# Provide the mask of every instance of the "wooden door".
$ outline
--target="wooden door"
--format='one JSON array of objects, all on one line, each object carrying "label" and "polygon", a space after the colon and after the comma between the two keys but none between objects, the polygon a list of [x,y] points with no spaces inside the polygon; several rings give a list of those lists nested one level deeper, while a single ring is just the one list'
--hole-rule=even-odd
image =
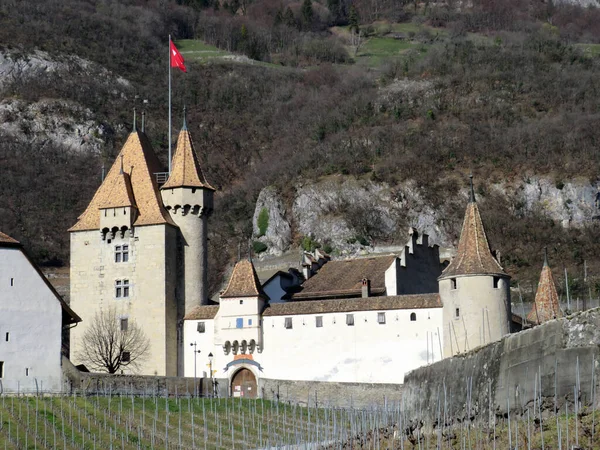
[{"label": "wooden door", "polygon": [[257,394],[257,384],[256,379],[253,374],[249,369],[243,368],[233,376],[231,384],[231,391],[233,397],[256,398]]}]

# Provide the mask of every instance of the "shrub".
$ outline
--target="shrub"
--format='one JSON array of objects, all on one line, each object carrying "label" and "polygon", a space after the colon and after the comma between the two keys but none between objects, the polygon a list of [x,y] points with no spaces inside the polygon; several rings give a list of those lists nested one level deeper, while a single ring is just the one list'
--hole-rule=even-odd
[{"label": "shrub", "polygon": [[262,242],[258,241],[253,241],[252,245],[253,251],[255,254],[259,254],[267,250],[268,246]]},{"label": "shrub", "polygon": [[269,213],[267,209],[268,208],[262,208],[257,219],[257,224],[259,232],[259,237],[264,236],[268,228],[269,220]]}]

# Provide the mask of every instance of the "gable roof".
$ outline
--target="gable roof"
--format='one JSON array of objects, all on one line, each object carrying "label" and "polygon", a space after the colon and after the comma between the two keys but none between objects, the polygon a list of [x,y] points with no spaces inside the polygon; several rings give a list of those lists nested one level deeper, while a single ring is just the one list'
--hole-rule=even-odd
[{"label": "gable roof", "polygon": [[32,260],[19,242],[4,233],[0,232],[0,247],[10,247],[20,251],[38,274],[49,289],[59,302],[61,306],[63,314],[63,324],[75,324],[82,321],[82,320],[70,307],[52,285],[37,265]]},{"label": "gable roof", "polygon": [[[114,187],[120,183],[116,179],[120,177],[121,155],[125,171],[129,176],[130,184],[133,198],[138,209],[138,214],[133,226],[164,224],[176,226],[162,204],[154,174],[163,171],[162,165],[156,156],[147,137],[142,132],[134,131],[129,136],[103,182],[97,191],[86,209],[79,217],[77,223],[68,231],[98,230],[100,222],[99,210],[103,205],[112,204],[111,195]],[[119,195],[125,194],[121,188]]]},{"label": "gable roof", "polygon": [[245,259],[238,262],[234,267],[228,284],[226,288],[220,295],[221,298],[244,297],[261,297],[268,300],[268,296],[264,293],[253,264],[250,260]]},{"label": "gable roof", "polygon": [[538,324],[564,316],[560,308],[558,296],[552,274],[551,270],[546,259],[541,272],[539,283],[537,289],[534,303],[531,311],[527,317],[527,321],[534,324]]},{"label": "gable roof", "polygon": [[135,206],[133,191],[131,185],[130,176],[124,172],[120,172],[117,176],[112,178],[111,182],[108,183],[107,188],[108,195],[103,198],[99,205],[100,209],[109,208],[128,207]]},{"label": "gable roof", "polygon": [[214,319],[218,310],[220,305],[203,305],[195,308],[187,314],[184,318],[184,320],[193,320]]},{"label": "gable roof", "polygon": [[1,232],[0,233],[0,245],[6,244],[17,245],[21,246],[20,245],[19,241],[18,241],[7,235]]},{"label": "gable roof", "polygon": [[279,303],[269,304],[263,312],[263,316],[276,316],[325,313],[346,313],[362,311],[373,311],[411,309],[436,308],[441,308],[442,304],[438,293],[433,294],[425,294],[360,298],[328,300],[294,301]]},{"label": "gable roof", "polygon": [[215,190],[206,180],[196,155],[190,134],[185,127],[180,131],[175,152],[172,163],[171,173],[167,181],[162,187],[162,189],[181,187],[196,187],[209,189],[214,191]]},{"label": "gable roof", "polygon": [[439,279],[461,275],[492,275],[508,276],[492,254],[482,222],[477,204],[472,193],[470,202],[468,203],[462,228],[456,256],[454,258],[442,273]]},{"label": "gable roof", "polygon": [[327,262],[316,274],[304,282],[302,291],[293,295],[295,299],[319,299],[360,296],[362,289],[362,279],[367,278],[370,282],[371,295],[382,295],[386,293],[385,278],[385,272],[392,264],[397,257],[393,255],[385,256],[362,258]]}]

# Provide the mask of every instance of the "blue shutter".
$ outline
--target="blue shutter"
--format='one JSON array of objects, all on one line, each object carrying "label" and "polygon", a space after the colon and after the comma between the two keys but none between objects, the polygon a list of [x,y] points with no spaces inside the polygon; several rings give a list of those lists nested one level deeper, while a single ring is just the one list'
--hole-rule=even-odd
[{"label": "blue shutter", "polygon": [[243,328],[243,318],[237,318],[236,321],[236,328]]}]

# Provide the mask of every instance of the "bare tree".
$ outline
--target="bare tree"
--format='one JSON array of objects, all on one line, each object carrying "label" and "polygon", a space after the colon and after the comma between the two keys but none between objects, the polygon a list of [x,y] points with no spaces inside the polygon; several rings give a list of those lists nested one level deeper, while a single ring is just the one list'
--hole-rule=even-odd
[{"label": "bare tree", "polygon": [[83,338],[83,347],[79,356],[93,369],[103,371],[113,374],[125,367],[137,368],[139,364],[148,356],[150,344],[142,329],[134,322],[126,318],[118,318],[114,307],[109,309],[97,312],[89,327],[85,332]]}]

